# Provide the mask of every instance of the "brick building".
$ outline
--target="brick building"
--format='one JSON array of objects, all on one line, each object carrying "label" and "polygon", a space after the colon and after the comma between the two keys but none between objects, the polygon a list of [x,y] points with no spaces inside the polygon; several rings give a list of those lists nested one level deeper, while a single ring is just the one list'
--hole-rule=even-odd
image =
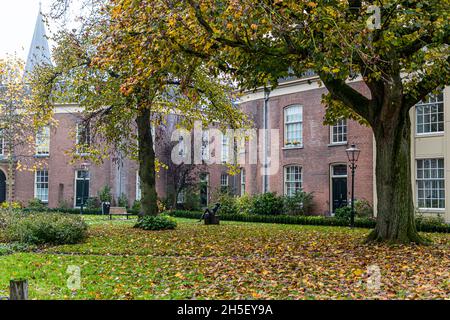
[{"label": "brick building", "polygon": [[[239,107],[253,119],[256,129],[268,129],[272,131],[260,134],[235,150],[242,161],[240,174],[229,176],[227,166],[221,164],[235,148],[226,136],[212,138],[203,131],[202,138],[212,143],[215,138],[216,148],[208,147],[202,151],[208,159],[210,154],[219,152],[221,156],[219,163],[203,166],[198,174],[201,204],[205,206],[211,202],[215,191],[226,186],[236,194],[253,194],[271,191],[280,194],[291,194],[299,189],[314,193],[314,213],[322,215],[331,215],[337,207],[344,205],[350,200],[351,181],[345,149],[354,143],[361,151],[355,182],[355,198],[368,200],[376,209],[375,164],[375,143],[371,129],[349,120],[339,120],[335,126],[322,125],[325,109],[321,101],[326,89],[320,86],[317,77],[311,75],[300,79],[287,79],[271,92],[260,89],[242,95]],[[14,199],[25,203],[32,198],[39,198],[51,207],[57,207],[64,203],[77,208],[81,201],[89,196],[95,196],[104,185],[110,186],[116,199],[122,194],[126,195],[131,203],[140,197],[138,172],[138,164],[128,159],[109,159],[99,166],[91,164],[87,173],[80,163],[71,164],[71,157],[64,152],[74,147],[76,139],[87,136],[85,130],[80,126],[82,110],[75,104],[55,105],[55,117],[59,125],[46,131],[37,138],[41,146],[36,148],[36,156],[46,159],[46,166],[33,172],[14,172]],[[450,118],[450,113],[446,111],[450,103],[450,88],[446,87],[441,94],[430,98],[411,110],[412,128],[412,181],[416,208],[427,214],[440,214],[450,221],[450,213],[447,205],[450,201],[450,180],[445,178],[450,167],[450,137],[447,129]],[[49,52],[44,35],[45,30],[39,15],[26,69],[28,73],[36,62],[32,57],[41,57],[40,61],[48,59]],[[164,149],[175,129],[176,117],[169,117],[165,127],[156,129],[156,154],[165,164],[171,164],[168,151]],[[172,190],[170,171],[162,169],[157,176],[157,189],[159,197],[164,199]],[[6,199],[6,158],[0,162],[0,201]],[[351,85],[363,94],[369,96],[369,91],[362,81],[354,81]],[[252,155],[251,146],[257,146],[257,156]],[[37,47],[44,48],[44,54],[34,51]],[[180,204],[185,200],[182,193],[179,199]]]}]

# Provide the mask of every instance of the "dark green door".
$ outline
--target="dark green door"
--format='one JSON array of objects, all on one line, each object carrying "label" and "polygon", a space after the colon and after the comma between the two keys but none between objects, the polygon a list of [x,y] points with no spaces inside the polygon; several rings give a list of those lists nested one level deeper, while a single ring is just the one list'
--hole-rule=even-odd
[{"label": "dark green door", "polygon": [[332,179],[332,202],[333,206],[332,207],[334,213],[336,211],[335,210],[339,208],[347,205],[347,178],[343,177],[341,178],[335,177],[333,178]]},{"label": "dark green door", "polygon": [[89,173],[85,171],[78,171],[77,173],[76,186],[76,199],[75,206],[77,207],[81,207],[81,204],[85,205],[87,200],[89,197],[89,189],[90,185],[89,180]]}]

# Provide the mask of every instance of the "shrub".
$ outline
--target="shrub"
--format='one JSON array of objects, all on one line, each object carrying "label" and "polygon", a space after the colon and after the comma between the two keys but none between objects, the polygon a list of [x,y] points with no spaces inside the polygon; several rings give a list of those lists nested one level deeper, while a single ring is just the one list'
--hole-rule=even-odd
[{"label": "shrub", "polygon": [[351,207],[347,206],[343,206],[345,207],[341,207],[335,210],[335,218],[339,220],[345,221],[345,222],[349,223],[351,219],[351,211],[352,213]]},{"label": "shrub", "polygon": [[157,216],[145,216],[139,219],[137,223],[137,224],[133,227],[138,228],[145,230],[164,230],[175,229],[177,225],[176,221],[171,218],[171,217],[164,215],[159,215]]},{"label": "shrub", "polygon": [[373,217],[373,209],[369,201],[365,199],[357,199],[359,200],[355,200],[355,212],[357,216],[362,217]]},{"label": "shrub", "polygon": [[111,187],[110,187],[107,185],[106,184],[103,188],[98,191],[98,198],[99,198],[101,202],[112,202],[112,198]]},{"label": "shrub", "polygon": [[49,244],[59,245],[60,244],[73,244],[81,242],[87,237],[87,233],[88,225],[78,216],[71,216],[67,214],[57,213],[30,213],[30,214],[19,216],[12,220],[7,226],[5,231],[6,237],[9,242],[15,241],[23,243],[38,245]]},{"label": "shrub", "polygon": [[253,197],[253,203],[252,207],[250,211],[251,214],[260,215],[277,215],[282,213],[283,209],[283,198],[278,196],[274,193],[269,192],[269,193],[258,194]]},{"label": "shrub", "polygon": [[283,200],[284,208],[284,213],[290,215],[308,215],[312,214],[313,200],[313,193],[309,193],[299,190],[294,195],[290,196],[284,196]]},{"label": "shrub", "polygon": [[253,204],[253,200],[251,196],[250,195],[246,193],[246,194],[236,198],[236,205],[237,213],[240,214],[250,214]]},{"label": "shrub", "polygon": [[200,210],[200,197],[198,193],[191,189],[187,189],[189,190],[186,190],[185,200],[182,206],[185,210],[189,210],[194,211]]},{"label": "shrub", "polygon": [[2,203],[1,204],[0,208],[3,209],[10,209],[17,210],[22,208],[22,206],[20,202],[8,202],[6,201]]},{"label": "shrub", "polygon": [[129,203],[128,198],[123,192],[118,198],[117,201],[118,207],[123,207],[127,208],[129,207]]},{"label": "shrub", "polygon": [[37,209],[45,209],[46,207],[46,206],[40,199],[34,198],[35,199],[31,199],[28,203],[28,208],[32,210]]},{"label": "shrub", "polygon": [[131,208],[131,211],[136,212],[140,212],[141,208],[141,202],[139,200],[135,200]]},{"label": "shrub", "polygon": [[236,202],[236,197],[227,192],[218,192],[220,193],[216,196],[215,197],[215,202],[219,202],[221,206],[220,205],[219,214],[222,215],[235,214],[238,212]]},{"label": "shrub", "polygon": [[86,200],[85,207],[88,210],[96,210],[101,209],[101,203],[99,198],[95,197],[91,197]]}]

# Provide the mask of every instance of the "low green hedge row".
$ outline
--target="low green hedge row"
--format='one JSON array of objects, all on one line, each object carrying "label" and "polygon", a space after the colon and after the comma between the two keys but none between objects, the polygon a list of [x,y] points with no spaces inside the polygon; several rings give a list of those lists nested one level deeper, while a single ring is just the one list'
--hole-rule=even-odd
[{"label": "low green hedge row", "polygon": [[[21,209],[21,211],[26,212],[61,212],[71,214],[80,214],[80,209],[74,208],[44,208],[40,209],[30,208],[23,208],[25,209]],[[102,210],[94,210],[84,209],[82,214],[91,215],[102,215]],[[128,213],[133,215],[137,215],[139,212],[136,210],[127,210]]]},{"label": "low green hedge row", "polygon": [[[346,220],[338,219],[334,217],[316,216],[298,216],[278,215],[274,216],[264,215],[234,214],[229,214],[225,215],[220,215],[220,219],[224,221],[258,222],[263,223],[295,224],[302,225],[333,226],[348,226],[348,222]],[[423,222],[417,224],[418,231],[425,232],[431,232],[450,233],[450,225],[446,224],[428,224]],[[203,213],[199,212],[193,211],[174,210],[166,213],[174,217],[196,219],[200,219]],[[376,222],[374,219],[364,218],[355,218],[355,227],[362,228],[367,228],[371,229],[375,227]]]}]

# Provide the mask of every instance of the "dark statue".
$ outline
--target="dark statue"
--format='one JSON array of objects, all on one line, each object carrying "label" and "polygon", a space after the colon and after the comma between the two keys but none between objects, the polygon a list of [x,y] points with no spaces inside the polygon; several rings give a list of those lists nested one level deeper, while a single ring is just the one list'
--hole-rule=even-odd
[{"label": "dark statue", "polygon": [[213,209],[211,210],[208,208],[206,208],[202,216],[199,221],[205,220],[205,225],[215,224],[219,224],[219,218],[217,214],[217,210],[218,211],[220,207],[220,203],[216,203]]}]

